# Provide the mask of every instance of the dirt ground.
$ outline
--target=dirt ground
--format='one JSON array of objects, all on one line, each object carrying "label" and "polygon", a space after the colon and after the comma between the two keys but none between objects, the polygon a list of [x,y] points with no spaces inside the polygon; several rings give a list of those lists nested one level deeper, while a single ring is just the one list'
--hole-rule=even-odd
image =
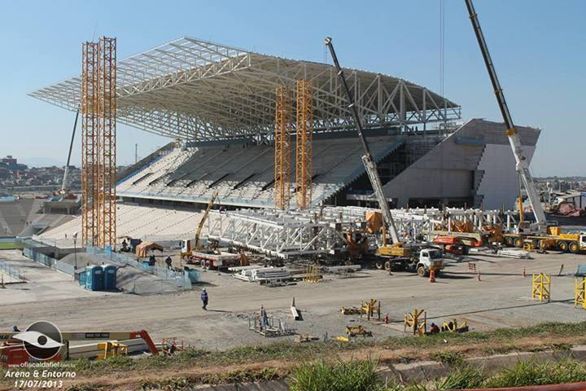
[{"label": "dirt ground", "polygon": [[[281,318],[299,333],[320,337],[345,334],[345,325],[362,324],[378,338],[403,334],[403,315],[415,308],[426,309],[428,321],[439,323],[453,319],[466,320],[472,330],[485,330],[504,327],[528,326],[548,321],[575,322],[586,320],[586,310],[574,307],[574,274],[578,264],[586,263],[586,255],[558,254],[534,254],[534,259],[525,260],[479,256],[470,257],[480,272],[480,281],[467,262],[449,264],[435,284],[406,271],[390,275],[382,271],[370,270],[359,272],[348,279],[326,274],[320,283],[301,282],[296,285],[272,288],[237,280],[229,275],[211,271],[201,272],[202,282],[194,291],[146,296],[117,293],[88,292],[82,289],[67,275],[48,269],[21,256],[19,251],[0,251],[0,257],[24,270],[29,282],[24,284],[11,284],[0,290],[0,330],[9,331],[15,324],[22,328],[37,320],[49,320],[58,325],[62,331],[147,330],[156,341],[173,336],[195,347],[211,350],[223,350],[235,346],[265,344],[294,337],[266,338],[249,330],[248,317],[264,306],[269,315]],[[340,306],[356,306],[372,297],[382,302],[382,314],[388,314],[392,322],[387,325],[368,321],[357,316],[340,315]],[[541,303],[531,299],[531,273],[551,273],[551,302]],[[303,314],[304,321],[291,320],[289,307],[293,298]],[[210,298],[208,311],[202,310],[199,299],[199,289],[207,287]]]}]

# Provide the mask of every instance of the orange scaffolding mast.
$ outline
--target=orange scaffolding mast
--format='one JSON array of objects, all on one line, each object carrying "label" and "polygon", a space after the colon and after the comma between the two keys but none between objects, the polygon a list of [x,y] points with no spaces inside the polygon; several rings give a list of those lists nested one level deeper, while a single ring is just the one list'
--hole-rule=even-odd
[{"label": "orange scaffolding mast", "polygon": [[291,124],[291,100],[289,90],[284,86],[277,86],[276,91],[275,126],[274,142],[275,144],[275,159],[274,170],[275,208],[284,209],[289,209],[290,194],[291,158],[290,132]]},{"label": "orange scaffolding mast", "polygon": [[296,179],[296,193],[297,207],[301,209],[309,208],[311,203],[312,177],[312,146],[313,124],[313,112],[312,91],[311,82],[308,80],[298,80],[296,86]]},{"label": "orange scaffolding mast", "polygon": [[116,238],[116,75],[116,38],[101,37],[98,43],[88,41],[82,45],[82,72],[81,95],[82,132],[82,242],[85,246],[115,246]]},{"label": "orange scaffolding mast", "polygon": [[98,187],[96,182],[98,177],[98,158],[99,146],[97,113],[98,109],[98,63],[99,51],[97,43],[87,42],[82,45],[82,67],[81,100],[82,128],[82,173],[81,177],[82,183],[82,242],[84,246],[97,246],[97,238],[98,202],[97,195]]},{"label": "orange scaffolding mast", "polygon": [[99,233],[98,246],[103,247],[110,246],[115,247],[116,241],[116,42],[116,38],[101,37],[99,43],[100,60],[99,69],[99,112],[100,162],[99,167],[100,171],[99,182],[99,216],[98,229]]}]

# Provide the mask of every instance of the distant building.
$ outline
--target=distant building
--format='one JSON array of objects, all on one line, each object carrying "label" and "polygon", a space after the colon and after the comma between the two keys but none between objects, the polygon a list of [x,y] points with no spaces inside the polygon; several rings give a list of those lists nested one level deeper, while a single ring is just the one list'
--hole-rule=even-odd
[{"label": "distant building", "polygon": [[18,171],[25,170],[29,167],[23,164],[18,164],[16,157],[15,159],[12,155],[8,155],[4,158],[0,159],[0,163],[9,170],[12,171]]}]

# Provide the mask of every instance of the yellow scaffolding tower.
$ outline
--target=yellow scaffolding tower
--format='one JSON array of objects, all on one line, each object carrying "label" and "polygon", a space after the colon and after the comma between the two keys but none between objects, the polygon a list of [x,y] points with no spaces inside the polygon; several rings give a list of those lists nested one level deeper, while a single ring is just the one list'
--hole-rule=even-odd
[{"label": "yellow scaffolding tower", "polygon": [[311,200],[312,174],[312,147],[313,125],[313,112],[312,91],[311,82],[308,80],[297,80],[296,87],[296,179],[296,195],[297,207],[301,209],[306,209],[310,206]]},{"label": "yellow scaffolding tower", "polygon": [[585,310],[586,308],[586,280],[585,276],[580,278],[576,278],[575,281],[575,290],[574,299],[575,307],[580,306],[582,306]]},{"label": "yellow scaffolding tower", "polygon": [[289,90],[284,86],[279,86],[276,90],[275,129],[274,139],[275,147],[274,184],[275,208],[284,209],[288,209],[289,207],[291,184],[290,178],[291,174],[291,150],[290,139],[291,117],[291,100]]},{"label": "yellow scaffolding tower", "polygon": [[81,94],[82,136],[82,242],[85,246],[115,246],[116,236],[116,65],[116,39],[103,37],[97,42],[87,42],[82,45],[82,71]]},{"label": "yellow scaffolding tower", "polygon": [[115,247],[116,241],[116,38],[101,37],[99,41],[100,62],[99,67],[99,111],[99,127],[100,147],[99,166],[100,172],[99,179],[100,185],[98,206],[99,210],[98,233],[98,246],[103,247],[110,246]]},{"label": "yellow scaffolding tower", "polygon": [[536,299],[540,301],[550,301],[550,296],[551,276],[543,273],[537,274],[532,274],[532,299]]},{"label": "yellow scaffolding tower", "polygon": [[98,81],[99,51],[98,44],[94,42],[85,42],[82,46],[82,72],[81,95],[82,133],[82,171],[81,175],[82,189],[82,242],[84,246],[96,246],[98,239],[98,192],[99,186],[97,182],[99,177],[99,140],[98,133],[99,129],[98,120]]}]

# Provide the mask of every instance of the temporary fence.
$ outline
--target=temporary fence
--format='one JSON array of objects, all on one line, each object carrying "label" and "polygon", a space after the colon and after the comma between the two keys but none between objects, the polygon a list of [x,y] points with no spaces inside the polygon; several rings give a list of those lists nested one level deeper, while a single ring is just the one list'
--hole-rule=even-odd
[{"label": "temporary fence", "polygon": [[85,251],[89,254],[101,256],[110,261],[129,266],[156,276],[165,281],[173,282],[180,289],[192,289],[192,283],[199,281],[199,273],[192,270],[188,271],[184,270],[179,270],[163,267],[157,265],[151,266],[146,262],[139,261],[127,254],[114,252],[109,248],[104,249],[95,247],[88,247]]},{"label": "temporary fence", "polygon": [[52,269],[60,271],[73,276],[75,273],[75,266],[58,260],[47,255],[39,251],[35,248],[29,248],[27,247],[23,249],[23,254],[28,258],[42,264],[46,265]]},{"label": "temporary fence", "polygon": [[0,271],[1,271],[11,277],[20,280],[24,280],[26,279],[23,271],[19,268],[13,266],[3,260],[0,260]]}]

